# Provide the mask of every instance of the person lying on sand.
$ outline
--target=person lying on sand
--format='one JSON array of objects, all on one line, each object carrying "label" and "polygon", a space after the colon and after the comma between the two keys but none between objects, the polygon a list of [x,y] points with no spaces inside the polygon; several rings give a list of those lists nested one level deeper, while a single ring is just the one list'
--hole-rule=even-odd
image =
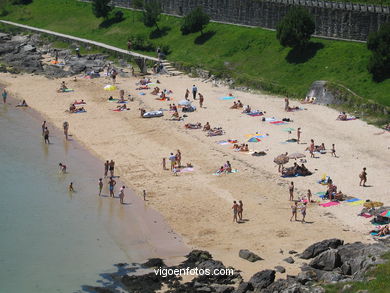
[{"label": "person lying on sand", "polygon": [[244,110],[243,112],[246,113],[250,113],[251,111],[251,107],[248,105],[247,105]]},{"label": "person lying on sand", "polygon": [[308,96],[302,101],[300,102],[303,104],[308,104],[315,103],[313,102],[317,99],[314,97],[308,97]]},{"label": "person lying on sand", "polygon": [[83,99],[80,101],[75,100],[73,103],[74,105],[81,104],[86,104],[86,103]]},{"label": "person lying on sand", "polygon": [[242,144],[239,149],[239,151],[245,152],[249,151],[249,146],[246,144]]},{"label": "person lying on sand", "polygon": [[315,152],[319,152],[321,153],[325,151],[326,149],[324,143],[323,143],[320,145],[315,146],[314,152],[315,150]]},{"label": "person lying on sand", "polygon": [[337,118],[337,120],[339,120],[346,121],[347,119],[347,114],[344,112],[343,112],[339,114]]},{"label": "person lying on sand", "polygon": [[140,112],[140,115],[143,119],[143,116],[146,112],[147,111],[143,108],[139,108]]},{"label": "person lying on sand", "polygon": [[378,232],[377,236],[384,236],[390,234],[389,226],[387,225],[383,226],[385,227],[380,228],[379,232]]},{"label": "person lying on sand", "polygon": [[23,100],[17,105],[15,106],[17,107],[28,107],[28,106],[25,100]]},{"label": "person lying on sand", "polygon": [[198,123],[189,123],[185,124],[185,128],[190,129],[200,129],[201,127],[201,123],[197,122]]},{"label": "person lying on sand", "polygon": [[345,196],[342,192],[341,190],[337,192],[334,197],[335,200],[340,201],[344,200]]},{"label": "person lying on sand", "polygon": [[217,136],[222,135],[224,134],[224,130],[223,132],[222,128],[212,128],[214,129],[210,129],[207,134],[207,136]]},{"label": "person lying on sand", "polygon": [[128,110],[128,109],[126,105],[127,104],[125,104],[117,106],[117,110],[123,111],[124,110]]},{"label": "person lying on sand", "polygon": [[203,131],[208,131],[212,128],[211,127],[209,123],[208,121],[204,126],[203,129]]}]

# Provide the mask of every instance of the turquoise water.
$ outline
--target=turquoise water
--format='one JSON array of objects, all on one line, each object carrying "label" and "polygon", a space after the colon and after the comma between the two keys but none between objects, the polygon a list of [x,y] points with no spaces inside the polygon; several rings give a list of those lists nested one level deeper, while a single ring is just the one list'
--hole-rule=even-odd
[{"label": "turquoise water", "polygon": [[[0,293],[27,292],[79,292],[84,284],[95,285],[99,274],[111,269],[113,263],[124,262],[141,261],[156,255],[181,255],[181,249],[175,249],[176,242],[172,234],[167,235],[169,229],[162,224],[163,220],[158,214],[149,209],[133,195],[126,194],[127,205],[120,206],[118,199],[97,196],[97,180],[102,174],[103,170],[101,162],[95,159],[75,142],[65,142],[62,134],[54,131],[50,125],[52,145],[45,145],[42,140],[40,124],[42,118],[32,115],[30,109],[18,109],[10,105],[0,105],[0,289]],[[58,162],[64,162],[68,167],[68,174],[59,174]],[[66,186],[73,181],[76,193],[69,193]],[[169,245],[169,250],[155,245],[161,240],[163,246]]]}]

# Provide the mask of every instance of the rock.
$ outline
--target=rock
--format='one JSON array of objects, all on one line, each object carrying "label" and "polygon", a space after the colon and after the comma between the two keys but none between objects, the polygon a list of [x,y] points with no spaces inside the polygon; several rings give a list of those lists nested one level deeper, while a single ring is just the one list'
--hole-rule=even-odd
[{"label": "rock", "polygon": [[251,283],[247,282],[242,282],[234,292],[235,293],[245,293],[254,289]]},{"label": "rock", "polygon": [[57,66],[51,65],[47,65],[43,66],[44,75],[47,76],[49,78],[60,78],[67,77],[71,75],[71,73],[66,71],[61,68]]},{"label": "rock", "polygon": [[234,291],[234,287],[233,286],[223,285],[217,285],[213,284],[212,286],[211,284],[211,288],[215,291],[213,292],[220,293],[229,293]]},{"label": "rock", "polygon": [[291,250],[287,253],[292,254],[297,254],[297,251],[293,250]]},{"label": "rock", "polygon": [[331,249],[333,250],[328,250],[315,257],[310,263],[309,266],[310,266],[317,269],[328,271],[330,271],[336,268],[341,266],[341,260],[340,255],[339,255],[337,250]]},{"label": "rock", "polygon": [[323,281],[326,283],[332,283],[337,282],[343,279],[344,278],[342,274],[340,272],[334,271],[330,271],[323,273],[318,279],[319,281]]},{"label": "rock", "polygon": [[193,250],[186,256],[187,260],[183,262],[183,267],[187,266],[190,267],[195,267],[195,265],[201,262],[212,259],[212,257],[210,253],[206,251],[198,250]]},{"label": "rock", "polygon": [[160,267],[166,267],[165,263],[164,262],[161,258],[151,258],[146,262],[142,264],[142,266],[147,268]]},{"label": "rock", "polygon": [[132,276],[125,275],[121,278],[121,282],[127,290],[127,291],[132,292],[147,292],[149,293],[157,291],[155,290],[160,290],[162,287],[162,283],[160,277],[161,276],[158,276],[154,273],[150,273],[145,275],[137,276],[132,275]]},{"label": "rock", "polygon": [[315,257],[326,250],[330,248],[336,249],[337,248],[344,243],[343,240],[337,239],[327,239],[329,240],[325,240],[313,244],[307,248],[305,250],[300,256],[300,258],[305,259],[309,259]]},{"label": "rock", "polygon": [[286,269],[282,266],[275,266],[274,268],[277,272],[281,273],[285,273],[286,271]]},{"label": "rock", "polygon": [[291,257],[289,257],[282,260],[290,264],[292,264],[296,261]]},{"label": "rock", "polygon": [[71,72],[74,74],[78,74],[84,72],[86,68],[85,64],[81,62],[77,62],[77,63],[72,64],[70,67]]},{"label": "rock", "polygon": [[36,47],[31,45],[26,45],[22,47],[21,47],[20,51],[23,52],[36,52]]},{"label": "rock", "polygon": [[247,260],[251,262],[255,262],[259,260],[263,260],[263,259],[254,253],[246,249],[243,249],[239,251],[239,257]]},{"label": "rock", "polygon": [[341,291],[341,292],[345,292],[350,290],[352,287],[352,285],[351,284],[347,284],[345,285],[344,285]]},{"label": "rock", "polygon": [[250,278],[249,282],[253,287],[256,290],[262,289],[267,287],[274,282],[275,278],[275,271],[273,270],[264,270],[255,274]]},{"label": "rock", "polygon": [[310,269],[310,270],[301,271],[298,275],[297,277],[297,281],[301,283],[301,284],[305,284],[310,281],[317,281],[318,279],[317,272],[314,270]]}]

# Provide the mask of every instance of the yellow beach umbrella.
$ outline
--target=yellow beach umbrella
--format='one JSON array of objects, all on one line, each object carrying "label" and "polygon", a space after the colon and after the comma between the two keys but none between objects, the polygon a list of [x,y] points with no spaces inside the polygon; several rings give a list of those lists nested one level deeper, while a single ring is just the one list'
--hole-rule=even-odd
[{"label": "yellow beach umbrella", "polygon": [[113,85],[106,85],[104,88],[104,90],[108,91],[112,91],[117,89],[117,87]]}]

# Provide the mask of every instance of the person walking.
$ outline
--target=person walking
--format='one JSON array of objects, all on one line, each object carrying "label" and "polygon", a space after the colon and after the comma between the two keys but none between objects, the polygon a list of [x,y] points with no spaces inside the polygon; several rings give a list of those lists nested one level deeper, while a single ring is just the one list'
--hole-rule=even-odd
[{"label": "person walking", "polygon": [[332,144],[331,154],[332,158],[333,156],[336,157],[337,157],[335,148],[335,144]]},{"label": "person walking", "polygon": [[311,158],[314,158],[314,152],[315,146],[314,141],[315,140],[311,139],[311,143],[309,149],[310,154]]},{"label": "person walking", "polygon": [[5,88],[4,88],[2,93],[3,103],[6,104],[6,102],[8,94]]},{"label": "person walking", "polygon": [[193,99],[196,100],[197,91],[199,90],[197,88],[194,84],[192,88]]},{"label": "person walking", "polygon": [[99,178],[98,186],[99,188],[99,196],[101,196],[102,191],[103,187],[103,183],[102,178]]},{"label": "person walking", "polygon": [[293,196],[294,190],[294,182],[291,182],[289,189],[289,200],[292,201],[294,200],[294,194]]},{"label": "person walking", "polygon": [[188,89],[186,89],[185,96],[185,100],[190,100],[188,98],[190,93]]},{"label": "person walking", "polygon": [[291,216],[290,220],[291,222],[294,217],[296,222],[297,220],[297,210],[298,208],[297,203],[295,200],[294,204],[291,205],[292,216]]},{"label": "person walking", "polygon": [[364,167],[362,172],[359,175],[360,181],[359,186],[361,186],[366,187],[367,177],[366,167]]},{"label": "person walking", "polygon": [[301,143],[300,142],[301,132],[302,134],[301,129],[302,128],[298,128],[297,131],[297,144]]},{"label": "person walking", "polygon": [[45,127],[44,134],[44,140],[45,144],[50,144],[49,137],[49,131],[47,127]]},{"label": "person walking", "polygon": [[68,134],[69,124],[66,120],[63,124],[64,136],[65,134],[66,140],[68,140]]},{"label": "person walking", "polygon": [[120,190],[119,196],[120,200],[120,204],[124,204],[124,198],[125,196],[124,192],[125,186],[122,186]]},{"label": "person walking", "polygon": [[198,93],[199,97],[199,100],[200,108],[204,107],[203,106],[204,98],[202,94],[200,93]]},{"label": "person walking", "polygon": [[44,136],[44,134],[46,126],[46,122],[45,120],[42,124],[41,129],[42,127],[42,136]]},{"label": "person walking", "polygon": [[238,217],[241,222],[243,218],[243,204],[241,200],[239,200],[238,209]]},{"label": "person walking", "polygon": [[237,219],[238,213],[238,207],[239,207],[236,201],[233,201],[233,207],[232,205],[233,213],[233,222],[238,222],[238,217]]}]

